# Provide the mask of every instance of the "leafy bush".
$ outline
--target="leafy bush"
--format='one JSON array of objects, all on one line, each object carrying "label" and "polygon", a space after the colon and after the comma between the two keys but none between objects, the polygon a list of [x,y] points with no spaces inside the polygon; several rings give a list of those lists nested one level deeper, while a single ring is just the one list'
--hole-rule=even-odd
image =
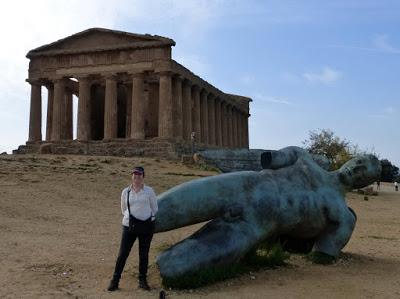
[{"label": "leafy bush", "polygon": [[352,158],[351,148],[351,144],[348,140],[339,138],[334,132],[328,129],[325,129],[317,131],[309,131],[309,139],[302,142],[310,153],[326,156],[329,160],[331,165],[331,170],[337,169],[346,162]]},{"label": "leafy bush", "polygon": [[330,170],[334,170],[338,169],[345,163],[352,158],[357,155],[372,154],[378,157],[378,155],[373,150],[361,150],[357,145],[353,144],[349,141],[336,136],[334,132],[328,129],[319,129],[318,131],[309,131],[309,138],[302,142],[305,147],[310,153],[315,154],[326,156],[330,162]]},{"label": "leafy bush", "polygon": [[381,162],[382,169],[381,176],[380,180],[384,182],[391,182],[396,180],[399,176],[399,168],[391,163],[390,161],[386,159],[383,159],[379,162]]}]

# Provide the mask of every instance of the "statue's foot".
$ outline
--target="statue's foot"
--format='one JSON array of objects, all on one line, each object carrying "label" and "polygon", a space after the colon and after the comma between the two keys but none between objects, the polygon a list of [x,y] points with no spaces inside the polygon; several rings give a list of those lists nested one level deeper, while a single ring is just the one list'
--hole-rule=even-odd
[{"label": "statue's foot", "polygon": [[165,279],[180,277],[213,267],[228,265],[239,260],[242,256],[258,242],[257,229],[253,224],[242,220],[238,220],[230,222],[219,218],[209,222],[198,231],[188,238],[182,241],[165,251],[157,258],[157,262],[161,276]]},{"label": "statue's foot", "polygon": [[335,257],[322,252],[314,251],[307,255],[307,258],[311,261],[316,264],[324,264],[322,265],[333,264],[336,260],[336,258]]}]

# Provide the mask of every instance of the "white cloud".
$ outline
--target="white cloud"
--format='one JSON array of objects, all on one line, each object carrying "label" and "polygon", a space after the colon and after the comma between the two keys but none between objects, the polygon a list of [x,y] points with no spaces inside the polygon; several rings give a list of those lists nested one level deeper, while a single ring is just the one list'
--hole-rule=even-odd
[{"label": "white cloud", "polygon": [[339,71],[334,70],[329,67],[324,67],[322,71],[319,73],[303,73],[303,78],[312,83],[331,84],[337,81],[342,77],[342,73]]},{"label": "white cloud", "polygon": [[392,107],[387,107],[383,109],[383,112],[389,115],[391,115],[395,113],[395,109]]},{"label": "white cloud", "polygon": [[385,34],[378,34],[380,35],[375,35],[372,39],[372,45],[368,46],[360,46],[338,45],[330,45],[330,47],[348,49],[358,50],[365,51],[381,53],[396,54],[400,54],[400,49],[390,44],[388,40],[389,40],[389,36]]},{"label": "white cloud", "polygon": [[250,85],[255,82],[256,78],[254,75],[248,74],[244,74],[238,78],[239,82],[245,85]]},{"label": "white cloud", "polygon": [[285,71],[280,74],[280,78],[286,82],[291,83],[297,83],[302,80],[298,75],[291,72]]},{"label": "white cloud", "polygon": [[135,1],[123,0],[121,4],[120,15],[119,23],[129,24],[129,27],[133,27],[135,32],[142,33],[157,29],[157,34],[169,36],[173,38],[177,37],[181,38],[180,44],[185,41],[189,44],[200,45],[210,29],[220,20],[220,16],[225,13],[223,9],[224,1],[189,1],[173,0],[163,1],[153,0],[143,1],[137,0]]},{"label": "white cloud", "polygon": [[176,51],[179,53],[174,55],[174,52],[173,55],[173,59],[184,66],[189,69],[195,74],[201,77],[207,81],[208,75],[206,74],[210,73],[211,66],[207,63],[202,60],[199,56],[192,54],[186,54]]},{"label": "white cloud", "polygon": [[400,54],[400,50],[392,46],[388,41],[388,36],[384,34],[380,34],[382,35],[378,35],[373,38],[373,44],[377,50],[378,50],[389,53]]},{"label": "white cloud", "polygon": [[0,33],[3,41],[0,50],[0,105],[2,112],[0,120],[0,125],[3,129],[0,133],[0,150],[9,152],[27,140],[29,116],[29,95],[30,91],[29,84],[24,81],[28,76],[28,66],[29,60],[25,58],[28,51],[41,45],[46,44],[91,27],[113,27],[117,19],[117,13],[110,8],[109,1],[102,0],[98,1],[90,0],[82,2],[76,0],[64,1],[38,0],[36,1],[9,1],[2,3],[2,8],[0,12]]},{"label": "white cloud", "polygon": [[383,119],[387,118],[387,115],[383,114],[369,114],[369,117],[374,118]]},{"label": "white cloud", "polygon": [[293,103],[283,98],[279,98],[270,96],[266,96],[262,94],[258,93],[259,94],[255,94],[253,98],[256,100],[259,100],[265,102],[280,104],[288,105],[292,105]]},{"label": "white cloud", "polygon": [[387,119],[392,118],[396,111],[394,107],[389,106],[382,109],[376,113],[373,113],[369,114],[370,117],[375,118]]}]

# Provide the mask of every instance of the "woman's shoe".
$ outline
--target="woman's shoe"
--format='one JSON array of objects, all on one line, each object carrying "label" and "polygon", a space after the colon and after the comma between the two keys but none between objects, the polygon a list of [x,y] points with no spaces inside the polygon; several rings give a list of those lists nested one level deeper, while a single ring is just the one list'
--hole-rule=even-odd
[{"label": "woman's shoe", "polygon": [[119,282],[113,279],[110,282],[109,286],[108,286],[107,290],[111,292],[114,291],[118,290],[119,286]]},{"label": "woman's shoe", "polygon": [[146,277],[140,277],[139,280],[139,288],[149,291],[150,289],[149,285],[148,285]]}]

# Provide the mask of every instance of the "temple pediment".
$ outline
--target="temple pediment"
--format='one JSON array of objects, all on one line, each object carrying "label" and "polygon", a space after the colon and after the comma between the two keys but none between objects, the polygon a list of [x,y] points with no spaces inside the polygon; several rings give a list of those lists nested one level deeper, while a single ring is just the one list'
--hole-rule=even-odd
[{"label": "temple pediment", "polygon": [[159,36],[155,36],[147,34],[137,34],[100,28],[91,28],[46,45],[39,47],[28,52],[27,57],[29,58],[37,56],[45,56],[80,53],[85,52],[92,52],[105,51],[117,49],[144,48],[157,47],[174,46],[175,42],[171,39]]}]

